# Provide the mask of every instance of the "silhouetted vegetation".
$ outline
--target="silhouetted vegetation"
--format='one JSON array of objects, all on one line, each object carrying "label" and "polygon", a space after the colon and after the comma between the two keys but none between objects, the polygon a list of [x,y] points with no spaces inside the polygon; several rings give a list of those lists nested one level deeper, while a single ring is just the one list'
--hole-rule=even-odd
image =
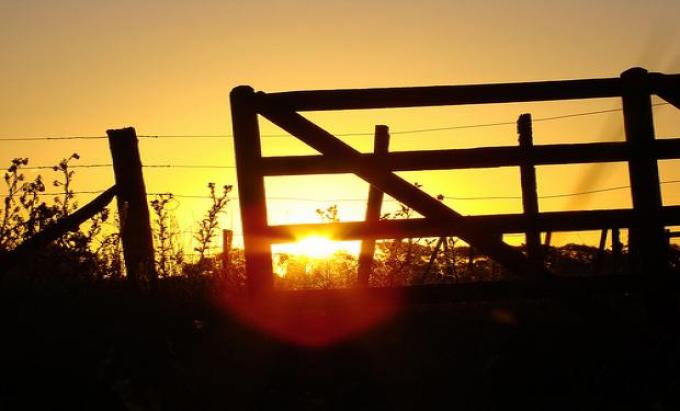
[{"label": "silhouetted vegetation", "polygon": [[198,263],[189,270],[190,273],[198,274],[201,273],[215,273],[216,269],[214,259],[210,260],[207,256],[214,239],[218,232],[219,224],[218,217],[224,210],[229,201],[228,196],[233,186],[225,185],[222,188],[222,192],[218,195],[215,190],[215,183],[211,182],[208,186],[211,204],[204,217],[199,223],[198,228],[194,237],[198,244],[194,249],[198,254]]},{"label": "silhouetted vegetation", "polygon": [[[105,209],[77,231],[67,234],[0,280],[0,319],[6,331],[1,340],[0,409],[289,409],[432,409],[443,404],[460,409],[493,409],[513,407],[605,409],[624,404],[637,408],[674,409],[677,398],[677,337],[640,298],[627,296],[560,302],[547,300],[404,308],[368,332],[341,344],[309,350],[277,340],[246,325],[223,304],[224,298],[245,288],[243,249],[230,250],[229,266],[222,266],[221,254],[211,252],[219,227],[217,217],[228,202],[229,185],[218,194],[213,183],[208,186],[211,204],[196,230],[198,262],[186,261],[173,211],[177,200],[171,194],[155,196],[150,202],[158,273],[162,280],[156,293],[150,294],[125,287],[117,213]],[[377,241],[372,286],[390,286],[486,281],[502,278],[502,268],[455,237]],[[79,158],[75,154],[58,163],[51,178],[37,176],[28,181],[22,170],[29,159],[15,158],[4,177],[9,196],[3,199],[0,252],[6,253],[77,208],[74,193],[76,178],[70,165]],[[277,263],[285,268],[276,285],[291,289],[320,289],[350,287],[356,284],[357,258],[344,250],[325,258],[279,254]],[[559,275],[591,274],[595,259],[603,258],[603,273],[624,273],[626,250],[620,256],[585,245],[569,244],[546,249],[546,263]],[[338,222],[338,207],[316,210],[321,221]],[[383,218],[410,218],[411,211],[402,205]],[[330,308],[316,308],[307,314],[329,321]],[[48,199],[45,180],[61,191]],[[679,253],[672,253],[675,268]]]},{"label": "silhouetted vegetation", "polygon": [[[2,224],[0,228],[0,253],[9,253],[25,241],[46,228],[75,211],[78,205],[74,198],[73,184],[74,172],[69,166],[71,161],[79,159],[78,153],[74,153],[53,167],[53,171],[57,174],[51,185],[60,189],[61,193],[53,196],[49,204],[45,199],[46,186],[42,175],[37,175],[31,182],[27,180],[22,168],[28,164],[28,158],[15,158],[3,176],[8,191],[4,201]],[[93,218],[80,230],[67,233],[35,255],[30,261],[26,261],[24,265],[28,272],[60,278],[78,279],[110,277],[115,264],[110,259],[111,246],[115,247],[113,239],[103,232],[104,224],[109,220],[109,209],[104,209]]]},{"label": "silhouetted vegetation", "polygon": [[168,277],[181,274],[184,260],[184,254],[180,245],[179,230],[176,220],[169,206],[176,201],[171,193],[166,194],[157,194],[150,204],[153,211],[153,221],[155,229],[153,232],[156,258],[156,271],[160,277]]},{"label": "silhouetted vegetation", "polygon": [[[407,238],[377,241],[370,285],[381,287],[499,280],[504,276],[503,268],[455,237],[440,238]],[[219,280],[222,285],[238,289],[246,284],[243,253],[240,249],[230,250],[230,267],[223,267],[222,252],[212,252],[219,229],[219,217],[228,203],[232,186],[224,185],[218,194],[215,183],[207,184],[210,205],[194,231],[196,259],[188,259],[181,245],[180,231],[174,213],[178,201],[170,193],[157,195],[150,201],[157,270],[161,278],[192,276],[202,276]],[[7,195],[3,200],[4,206],[0,212],[0,253],[9,253],[25,240],[77,209],[74,191],[76,176],[70,165],[80,157],[75,152],[54,166],[50,185],[59,189],[59,194],[47,199],[45,178],[39,174],[29,181],[22,169],[30,161],[26,158],[14,158],[4,175]],[[24,264],[20,271],[26,275],[51,276],[55,278],[122,279],[125,275],[117,214],[105,208],[77,231],[67,233]],[[357,279],[357,257],[346,251],[338,251],[322,259],[304,255],[280,254],[275,259],[278,287],[291,289],[328,288],[343,288],[355,286]],[[626,271],[626,250],[616,253],[587,245],[568,244],[544,249],[547,268],[558,275],[620,274]],[[339,222],[339,212],[337,204],[315,211],[321,222]],[[414,212],[402,203],[396,210],[384,213],[382,219],[409,219]],[[673,246],[671,252],[671,264],[677,267],[678,253]],[[598,272],[593,272],[597,262]]]}]

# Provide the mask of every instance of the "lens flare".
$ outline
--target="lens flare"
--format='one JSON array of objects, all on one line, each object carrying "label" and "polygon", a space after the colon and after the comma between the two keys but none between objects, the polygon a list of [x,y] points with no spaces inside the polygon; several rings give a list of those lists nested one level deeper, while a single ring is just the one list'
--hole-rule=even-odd
[{"label": "lens flare", "polygon": [[318,290],[287,292],[276,292],[255,297],[225,298],[219,303],[240,321],[259,331],[283,341],[303,347],[318,348],[336,344],[358,336],[378,326],[393,317],[399,311],[401,299],[397,293],[374,293],[369,289],[347,289],[343,290]]}]

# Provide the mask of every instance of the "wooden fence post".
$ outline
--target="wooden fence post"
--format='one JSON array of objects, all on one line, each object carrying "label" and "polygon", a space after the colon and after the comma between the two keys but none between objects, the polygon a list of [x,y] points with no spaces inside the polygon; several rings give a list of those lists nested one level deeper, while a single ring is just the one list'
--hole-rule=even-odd
[{"label": "wooden fence post", "polygon": [[257,117],[258,111],[254,90],[248,86],[240,86],[233,89],[230,96],[239,196],[239,204],[243,222],[244,252],[246,267],[248,288],[251,295],[258,295],[273,290],[273,265],[271,251],[271,242],[266,233],[268,225],[264,181],[261,164],[261,147],[259,126]]},{"label": "wooden fence post", "polygon": [[517,123],[517,129],[519,137],[519,143],[521,151],[521,159],[520,168],[522,195],[523,212],[527,223],[528,229],[525,234],[525,239],[528,258],[534,266],[539,267],[543,265],[543,256],[541,244],[540,232],[535,227],[538,214],[538,202],[536,176],[535,168],[532,161],[533,139],[531,114],[526,113],[519,116]]},{"label": "wooden fence post", "polygon": [[[372,266],[375,250],[375,239],[366,239],[362,241],[358,264],[358,284],[361,286],[368,286],[369,282],[369,278],[373,268]],[[365,221],[369,224],[380,219],[381,207],[384,193],[375,186],[370,185],[369,190]],[[387,126],[378,124],[375,128],[374,143],[374,153],[377,155],[387,153],[389,148],[389,130]]]},{"label": "wooden fence post", "polygon": [[598,250],[594,264],[593,271],[595,274],[599,274],[601,272],[605,256],[605,252],[606,244],[608,229],[606,228],[601,230],[601,234],[599,244]]},{"label": "wooden fence post", "polygon": [[144,285],[155,287],[157,278],[155,268],[153,242],[150,224],[148,205],[137,138],[135,129],[130,127],[116,130],[107,130],[116,184],[117,196],[117,202],[121,223],[120,231],[128,281],[135,286]]},{"label": "wooden fence post", "polygon": [[620,228],[612,228],[612,254],[614,258],[619,263],[622,256],[623,246],[620,237]]},{"label": "wooden fence post", "polygon": [[666,270],[667,258],[664,236],[664,227],[660,219],[662,207],[657,160],[654,148],[655,136],[649,83],[647,71],[641,68],[633,68],[622,73],[622,98],[626,141],[629,147],[629,174],[635,218],[629,233],[629,247],[633,272],[641,273],[648,271],[656,275]]},{"label": "wooden fence post", "polygon": [[231,266],[231,254],[233,238],[233,230],[223,229],[223,241],[222,264],[222,269],[225,274]]}]

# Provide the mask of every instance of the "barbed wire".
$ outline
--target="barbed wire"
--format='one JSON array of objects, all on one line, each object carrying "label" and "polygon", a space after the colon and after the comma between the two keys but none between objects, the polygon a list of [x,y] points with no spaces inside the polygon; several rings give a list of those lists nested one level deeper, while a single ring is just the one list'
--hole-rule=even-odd
[{"label": "barbed wire", "polygon": [[0,142],[5,141],[10,142],[33,141],[39,141],[62,140],[90,140],[106,139],[108,136],[54,136],[50,137],[12,137],[0,138]]},{"label": "barbed wire", "polygon": [[[506,121],[502,122],[482,123],[456,125],[440,127],[390,131],[390,135],[407,135],[412,134],[465,129],[489,127],[516,125],[516,121]],[[33,137],[12,137],[0,138],[0,142],[42,141],[59,140],[90,140],[107,139],[107,136],[55,136],[47,137],[35,136]],[[532,118],[532,122],[542,122],[618,112],[622,111],[622,108],[616,108],[602,110],[572,113],[552,116]],[[204,134],[197,133],[193,134],[170,135],[156,134],[141,134],[136,137],[146,139],[172,139],[195,138],[233,138],[233,134]],[[374,132],[342,132],[333,134],[339,137],[366,136],[372,136]],[[290,138],[291,134],[262,134],[260,138]],[[665,102],[653,103],[652,107],[668,105],[671,103]]]},{"label": "barbed wire", "polygon": [[[69,164],[67,168],[103,168],[112,167],[112,164],[109,163],[105,164]],[[18,171],[25,170],[36,170],[51,169],[58,172],[58,166],[54,165],[37,165],[35,166],[22,166]]]},{"label": "barbed wire", "polygon": [[[631,188],[630,185],[623,185],[579,192],[563,193],[544,195],[536,197],[539,199],[549,199],[588,195],[622,190]],[[265,198],[268,200],[291,201],[324,202],[366,202],[367,198],[344,198],[318,199],[301,197],[273,196]],[[472,197],[450,196],[446,195],[442,197],[446,200],[474,201],[483,200],[521,200],[522,196],[476,196]],[[146,196],[169,195],[176,198],[199,199],[210,199],[209,195],[179,194],[175,194],[171,192],[149,192]],[[70,194],[101,194],[106,190],[93,190],[91,191],[74,191]],[[661,185],[680,183],[680,180],[665,180],[660,182]],[[56,196],[65,194],[62,192],[42,192],[41,195],[52,195]],[[388,199],[384,202],[400,202],[395,199]],[[232,200],[237,200],[239,196],[229,197]],[[8,197],[8,194],[0,194],[0,197]],[[15,198],[22,194],[14,194]]]},{"label": "barbed wire", "polygon": [[[195,164],[147,164],[141,166],[144,168],[168,168],[191,169],[236,169],[235,165]],[[113,167],[113,164],[109,163],[102,164],[77,164],[69,165],[68,168],[78,169],[97,168],[102,168]],[[34,166],[22,166],[20,170],[36,170],[51,169],[56,171],[57,166],[43,165],[38,165]]]},{"label": "barbed wire", "polygon": [[152,164],[150,165],[144,165],[141,167],[150,168],[172,168],[195,169],[234,169],[237,167],[234,165],[221,165],[207,164],[205,165],[199,164]]},{"label": "barbed wire", "polygon": [[[100,194],[107,190],[92,190],[90,191],[73,191],[69,194]],[[64,192],[37,192],[37,194],[42,195],[53,196],[57,196],[64,195]],[[7,194],[0,194],[0,198],[1,197],[5,198],[10,196]],[[18,193],[11,196],[14,197],[19,197],[23,194]]]}]

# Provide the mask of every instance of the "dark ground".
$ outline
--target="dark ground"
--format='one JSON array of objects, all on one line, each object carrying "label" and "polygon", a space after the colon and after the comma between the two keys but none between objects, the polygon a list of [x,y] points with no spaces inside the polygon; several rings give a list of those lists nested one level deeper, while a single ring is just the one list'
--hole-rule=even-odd
[{"label": "dark ground", "polygon": [[0,305],[0,409],[115,409],[270,410],[452,409],[475,410],[518,409],[569,410],[595,409],[680,410],[680,347],[676,317],[654,315],[641,296],[602,296],[567,300],[419,305],[404,307],[396,316],[357,338],[326,348],[301,348],[275,340],[245,326],[201,298],[195,287],[176,283],[153,297],[137,295],[119,287],[83,285],[2,285]]}]

